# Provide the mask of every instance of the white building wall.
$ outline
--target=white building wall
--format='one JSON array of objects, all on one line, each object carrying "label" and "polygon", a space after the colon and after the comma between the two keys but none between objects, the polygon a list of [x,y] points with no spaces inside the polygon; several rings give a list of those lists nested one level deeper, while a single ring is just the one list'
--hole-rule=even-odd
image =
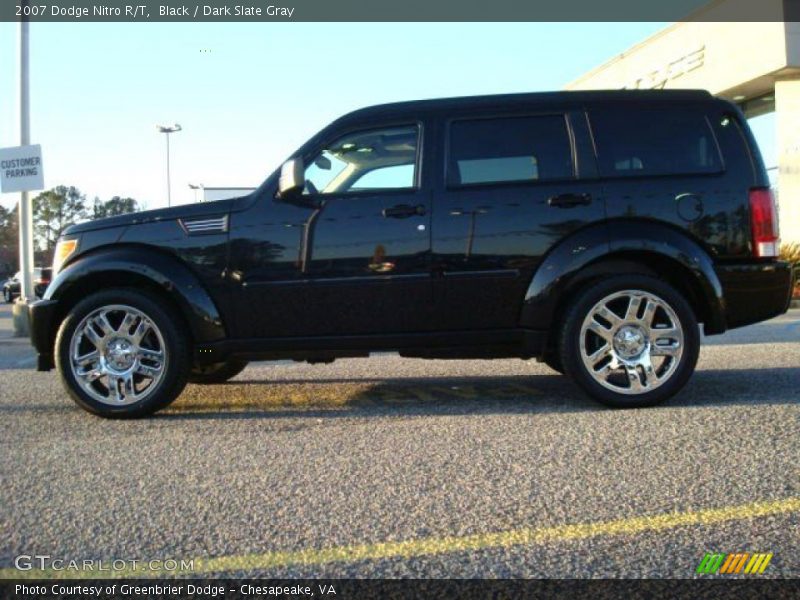
[{"label": "white building wall", "polygon": [[[706,89],[713,94],[744,104],[749,117],[776,109],[778,175],[782,240],[800,243],[800,23],[775,21],[758,23],[721,21],[748,0],[717,0],[697,13],[704,21],[688,20],[668,27],[568,84],[565,89],[619,89],[623,88]],[[783,0],[759,0],[764,7],[765,13],[782,14]],[[720,22],[713,22],[714,15],[720,15]]]}]

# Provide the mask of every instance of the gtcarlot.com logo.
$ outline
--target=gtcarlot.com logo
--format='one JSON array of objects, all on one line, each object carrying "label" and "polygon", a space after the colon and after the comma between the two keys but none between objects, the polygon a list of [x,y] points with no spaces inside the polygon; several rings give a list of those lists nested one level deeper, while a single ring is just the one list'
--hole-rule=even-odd
[{"label": "gtcarlot.com logo", "polygon": [[30,555],[25,554],[15,557],[14,565],[17,570],[24,571],[39,570],[48,571],[89,572],[105,573],[114,572],[152,572],[175,571],[194,571],[194,560],[158,559],[147,560],[129,559],[67,559],[38,554]]},{"label": "gtcarlot.com logo", "polygon": [[747,574],[752,575],[763,574],[773,557],[773,553],[752,553],[743,552],[739,553],[706,553],[696,570],[696,574]]}]

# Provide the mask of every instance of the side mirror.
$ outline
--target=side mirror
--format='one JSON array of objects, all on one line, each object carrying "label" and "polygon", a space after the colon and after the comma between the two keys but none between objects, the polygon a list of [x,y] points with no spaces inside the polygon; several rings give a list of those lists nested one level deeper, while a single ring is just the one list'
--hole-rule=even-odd
[{"label": "side mirror", "polygon": [[294,158],[288,160],[282,165],[279,179],[278,196],[283,199],[288,199],[300,195],[305,185],[304,174],[305,170],[302,158]]}]

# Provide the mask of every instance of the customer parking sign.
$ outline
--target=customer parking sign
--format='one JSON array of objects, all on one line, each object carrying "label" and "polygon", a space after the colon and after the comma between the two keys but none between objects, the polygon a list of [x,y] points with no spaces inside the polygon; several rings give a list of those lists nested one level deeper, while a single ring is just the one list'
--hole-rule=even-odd
[{"label": "customer parking sign", "polygon": [[39,190],[44,189],[41,146],[37,145],[20,146],[0,149],[0,192],[5,193]]}]

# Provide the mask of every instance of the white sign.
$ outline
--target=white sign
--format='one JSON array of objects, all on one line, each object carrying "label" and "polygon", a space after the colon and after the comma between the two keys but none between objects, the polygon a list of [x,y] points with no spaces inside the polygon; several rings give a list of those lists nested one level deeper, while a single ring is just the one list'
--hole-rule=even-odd
[{"label": "white sign", "polygon": [[44,188],[41,146],[37,145],[21,146],[0,149],[0,192],[5,193],[39,190]]},{"label": "white sign", "polygon": [[642,76],[636,79],[624,87],[624,89],[664,89],[669,81],[676,79],[689,72],[699,68],[704,65],[705,59],[705,45],[657,68]]}]

